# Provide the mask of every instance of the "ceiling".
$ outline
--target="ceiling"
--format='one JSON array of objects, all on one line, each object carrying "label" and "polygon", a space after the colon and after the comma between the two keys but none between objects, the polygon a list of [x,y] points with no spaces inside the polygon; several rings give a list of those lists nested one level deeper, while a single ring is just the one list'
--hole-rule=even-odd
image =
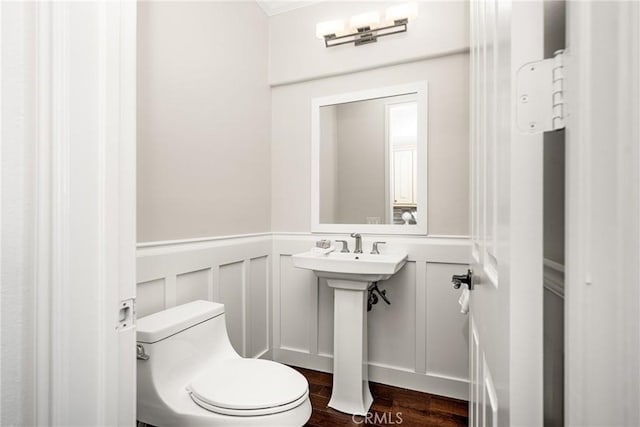
[{"label": "ceiling", "polygon": [[288,1],[255,1],[263,10],[268,16],[271,16],[287,12],[314,4],[319,2],[318,0],[312,1]]}]

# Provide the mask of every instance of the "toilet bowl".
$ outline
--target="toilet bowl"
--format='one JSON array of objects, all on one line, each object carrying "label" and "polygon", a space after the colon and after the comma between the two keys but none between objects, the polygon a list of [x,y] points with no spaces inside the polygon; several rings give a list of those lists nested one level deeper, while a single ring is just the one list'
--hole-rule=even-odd
[{"label": "toilet bowl", "polygon": [[307,381],[300,373],[289,367],[272,361],[256,359],[246,359],[239,356],[230,344],[225,323],[224,305],[206,301],[195,301],[138,319],[137,324],[137,419],[141,422],[160,427],[165,426],[302,426],[310,419],[311,411]]}]

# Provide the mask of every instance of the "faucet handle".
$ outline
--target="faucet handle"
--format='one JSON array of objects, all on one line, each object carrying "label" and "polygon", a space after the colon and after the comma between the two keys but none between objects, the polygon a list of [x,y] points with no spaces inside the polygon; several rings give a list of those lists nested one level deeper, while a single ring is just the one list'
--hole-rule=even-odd
[{"label": "faucet handle", "polygon": [[380,241],[375,241],[377,242],[373,242],[372,250],[371,250],[370,254],[380,254],[379,250],[378,249],[378,245],[381,244],[386,244],[386,242]]},{"label": "faucet handle", "polygon": [[342,243],[342,248],[340,252],[343,253],[348,253],[350,252],[348,246],[348,242],[345,240],[335,240],[336,244],[338,242]]},{"label": "faucet handle", "polygon": [[361,238],[361,235],[358,233],[352,233],[351,232],[350,237],[354,238],[358,239],[356,238]]}]

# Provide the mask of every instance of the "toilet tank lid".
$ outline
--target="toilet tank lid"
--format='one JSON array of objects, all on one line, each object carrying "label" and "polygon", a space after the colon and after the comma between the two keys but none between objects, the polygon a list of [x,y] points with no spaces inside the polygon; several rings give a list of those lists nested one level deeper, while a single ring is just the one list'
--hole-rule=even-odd
[{"label": "toilet tank lid", "polygon": [[137,341],[143,343],[155,343],[177,333],[209,319],[220,315],[224,313],[224,305],[222,304],[201,300],[197,300],[162,311],[137,319]]}]

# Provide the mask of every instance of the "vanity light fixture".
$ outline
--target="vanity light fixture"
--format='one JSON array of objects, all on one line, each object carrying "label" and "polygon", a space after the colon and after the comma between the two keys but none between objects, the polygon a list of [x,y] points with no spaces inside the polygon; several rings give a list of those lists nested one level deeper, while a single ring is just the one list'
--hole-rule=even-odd
[{"label": "vanity light fixture", "polygon": [[356,46],[370,43],[377,42],[378,37],[386,36],[407,31],[409,20],[417,17],[417,3],[414,2],[396,5],[387,8],[385,16],[385,22],[380,25],[380,13],[376,11],[367,12],[353,16],[349,22],[349,30],[344,34],[344,22],[339,20],[321,22],[316,25],[316,36],[321,39],[324,39],[326,47],[332,47],[352,43]]}]

